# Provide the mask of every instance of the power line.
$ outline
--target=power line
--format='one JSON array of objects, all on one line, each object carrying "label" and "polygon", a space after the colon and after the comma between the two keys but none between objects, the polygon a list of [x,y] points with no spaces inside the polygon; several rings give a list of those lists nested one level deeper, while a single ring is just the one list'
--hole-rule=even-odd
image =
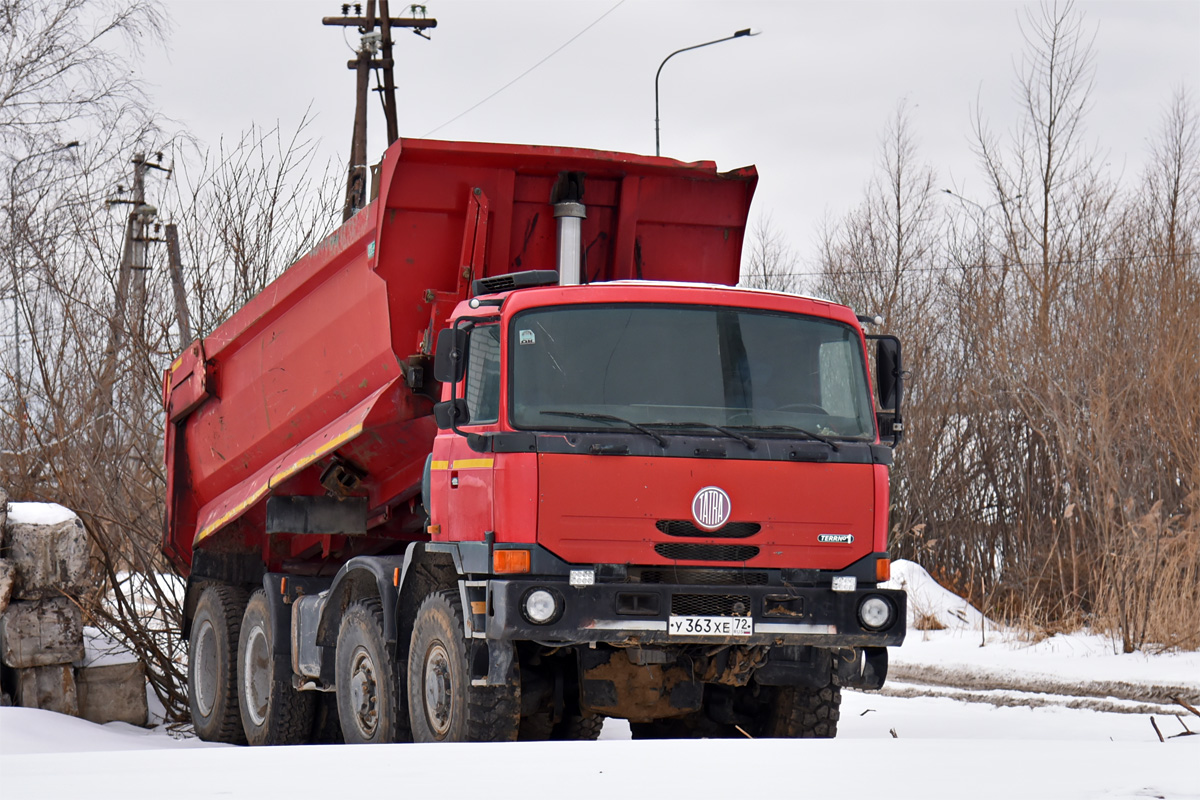
[{"label": "power line", "polygon": [[461,118],[484,104],[525,77],[575,41],[618,8],[624,4],[625,0],[619,0],[616,4],[556,49],[516,77],[489,95],[449,120],[425,133],[421,138],[426,138]]},{"label": "power line", "polygon": [[[884,274],[895,274],[895,270],[880,268],[881,269],[832,270],[801,272],[754,272],[754,276],[769,277],[822,277],[846,275],[853,276],[872,276]],[[1035,263],[1028,263],[1017,261],[1011,261],[1004,264],[987,263],[905,268],[901,273],[929,273],[993,269],[1005,267],[1039,266]],[[1165,256],[1143,254],[1097,258],[1062,260],[1055,260],[1053,264],[1068,266],[1109,264],[1124,261],[1166,260]],[[1200,251],[1187,251],[1176,254],[1176,258],[1190,258],[1200,255]]]}]

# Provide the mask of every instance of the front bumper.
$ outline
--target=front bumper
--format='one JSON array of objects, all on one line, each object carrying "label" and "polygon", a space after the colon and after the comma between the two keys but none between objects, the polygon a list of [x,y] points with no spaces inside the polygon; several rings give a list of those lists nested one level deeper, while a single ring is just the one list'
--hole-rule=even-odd
[{"label": "front bumper", "polygon": [[[806,645],[827,648],[896,646],[905,638],[906,595],[902,590],[862,589],[850,592],[835,592],[825,587],[731,586],[624,583],[599,583],[584,587],[571,587],[564,579],[491,580],[491,616],[482,627],[490,640],[531,641],[560,644],[605,643],[629,646],[671,644]],[[679,635],[668,632],[668,620],[672,616],[751,616],[754,625],[750,635]],[[548,590],[559,599],[560,613],[548,624],[533,624],[522,611],[525,594],[538,588]],[[859,604],[869,596],[882,597],[892,605],[891,621],[881,630],[870,630],[859,621]]]}]

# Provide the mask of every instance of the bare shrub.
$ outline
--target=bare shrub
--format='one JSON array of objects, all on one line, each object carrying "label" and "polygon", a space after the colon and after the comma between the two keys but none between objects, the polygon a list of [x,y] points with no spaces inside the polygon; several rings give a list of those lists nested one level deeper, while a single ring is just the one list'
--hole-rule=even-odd
[{"label": "bare shrub", "polygon": [[906,344],[906,440],[893,469],[893,554],[925,563],[939,581],[993,617],[1046,635],[1087,625],[1111,632],[1121,649],[1196,647],[1197,575],[1196,523],[1200,483],[1200,410],[1194,377],[1200,373],[1200,340],[1183,321],[1200,317],[1200,130],[1193,102],[1181,91],[1168,108],[1146,176],[1121,192],[1084,133],[1093,73],[1092,34],[1074,3],[1032,7],[1021,20],[1027,48],[1016,73],[1023,120],[1008,138],[992,135],[978,109],[973,132],[989,196],[933,204],[929,169],[918,166],[903,107],[884,138],[880,168],[861,205],[828,230],[816,289],[861,311],[881,311]]},{"label": "bare shrub", "polygon": [[[14,56],[0,68],[0,141],[9,160],[0,247],[8,285],[0,326],[9,339],[1,350],[0,481],[15,499],[56,501],[78,512],[94,544],[103,587],[78,599],[90,623],[131,648],[144,664],[152,687],[174,720],[186,717],[179,580],[159,551],[163,514],[161,378],[178,347],[175,306],[162,248],[149,242],[143,278],[131,279],[124,236],[132,227],[128,205],[108,205],[119,183],[129,187],[130,157],[163,150],[163,167],[175,160],[182,176],[148,186],[148,199],[185,226],[187,289],[203,335],[284,269],[336,224],[336,186],[331,194],[302,128],[291,137],[255,129],[214,159],[193,156],[184,143],[161,134],[147,102],[109,38],[126,34],[130,46],[162,24],[155,6],[136,2],[113,4],[77,0],[56,6],[0,4],[0,35]],[[81,145],[61,142],[61,132],[81,127],[93,133]],[[150,221],[145,236],[161,239]]]}]

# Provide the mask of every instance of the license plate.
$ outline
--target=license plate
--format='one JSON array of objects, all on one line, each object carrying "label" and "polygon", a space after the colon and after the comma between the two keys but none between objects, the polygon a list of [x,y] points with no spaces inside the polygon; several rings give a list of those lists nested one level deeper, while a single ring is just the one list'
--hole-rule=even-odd
[{"label": "license plate", "polygon": [[750,617],[688,616],[670,616],[668,626],[669,635],[724,636],[750,636],[753,631],[753,623]]}]

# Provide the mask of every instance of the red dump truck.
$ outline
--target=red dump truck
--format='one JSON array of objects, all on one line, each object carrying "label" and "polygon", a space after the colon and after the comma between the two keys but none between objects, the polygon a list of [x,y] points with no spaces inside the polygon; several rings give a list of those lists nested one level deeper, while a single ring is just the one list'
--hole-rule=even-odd
[{"label": "red dump truck", "polygon": [[889,647],[903,642],[905,593],[879,587],[888,577],[889,465],[900,436],[901,350],[895,338],[864,336],[862,321],[844,305],[736,287],[747,215],[758,175],[752,167],[719,174],[714,164],[577,149],[401,139],[385,153],[372,202],[203,340],[194,342],[165,374],[167,492],[163,550],[187,579],[183,632],[189,644],[188,688],[195,729],[206,740],[258,744],[595,738],[605,717],[628,718],[635,736],[832,737],[836,732],[841,688],[882,686]]}]

